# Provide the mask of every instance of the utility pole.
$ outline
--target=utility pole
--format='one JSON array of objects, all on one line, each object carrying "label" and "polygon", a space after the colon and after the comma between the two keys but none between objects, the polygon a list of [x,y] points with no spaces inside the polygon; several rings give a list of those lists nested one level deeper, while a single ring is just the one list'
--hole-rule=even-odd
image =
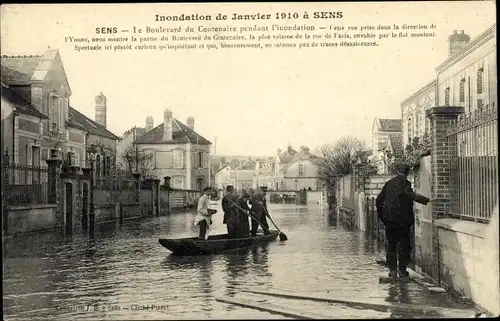
[{"label": "utility pole", "polygon": [[[212,152],[209,153],[208,166],[209,164],[209,172],[208,185],[211,186],[212,167]],[[216,138],[214,135],[214,144],[213,153],[215,153],[216,149]],[[210,151],[210,149],[208,150]]]},{"label": "utility pole", "polygon": [[138,165],[139,161],[139,157],[138,146],[135,142],[137,138],[136,133],[137,129],[136,125],[134,128],[134,132],[133,137],[134,141],[133,143],[135,146],[135,172],[138,173],[139,171]]}]

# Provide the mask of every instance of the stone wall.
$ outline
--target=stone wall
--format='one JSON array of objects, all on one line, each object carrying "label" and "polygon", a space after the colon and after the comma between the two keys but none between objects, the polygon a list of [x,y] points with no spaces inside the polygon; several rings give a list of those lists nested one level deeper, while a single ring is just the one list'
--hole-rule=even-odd
[{"label": "stone wall", "polygon": [[57,216],[57,205],[47,204],[40,204],[42,205],[22,206],[10,206],[6,212],[7,218],[7,229],[8,235],[13,235],[55,229],[59,227],[57,223],[56,214]]},{"label": "stone wall", "polygon": [[[452,290],[471,299],[477,304],[497,315],[500,313],[500,295],[498,244],[495,249],[493,243],[486,236],[487,225],[480,223],[446,218],[435,221],[438,228],[440,265],[439,270],[441,283]],[[498,238],[498,224],[496,224],[496,234]]]}]

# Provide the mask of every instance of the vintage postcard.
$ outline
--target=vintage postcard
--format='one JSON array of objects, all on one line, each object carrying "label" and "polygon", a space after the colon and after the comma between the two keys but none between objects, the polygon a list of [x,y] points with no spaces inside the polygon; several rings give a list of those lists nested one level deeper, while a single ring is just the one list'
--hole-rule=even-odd
[{"label": "vintage postcard", "polygon": [[387,2],[24,4],[1,5],[1,55],[3,310],[4,320],[107,320],[412,318],[481,317],[500,315],[498,188],[496,1],[393,1]]}]

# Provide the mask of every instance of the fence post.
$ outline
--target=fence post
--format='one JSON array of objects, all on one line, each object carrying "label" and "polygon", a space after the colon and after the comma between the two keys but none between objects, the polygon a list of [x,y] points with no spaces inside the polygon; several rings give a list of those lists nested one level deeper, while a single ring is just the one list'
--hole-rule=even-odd
[{"label": "fence post", "polygon": [[7,150],[6,150],[4,156],[3,154],[1,159],[2,163],[1,166],[3,173],[2,171],[3,174],[1,178],[2,182],[2,186],[1,184],[2,189],[1,193],[2,197],[2,239],[7,234],[8,226],[8,213],[5,198],[6,189],[9,184],[9,155]]},{"label": "fence post", "polygon": [[135,182],[135,187],[136,191],[135,196],[135,200],[136,202],[140,202],[140,196],[141,178],[141,174],[139,173],[133,173],[133,175]]},{"label": "fence post", "polygon": [[48,167],[47,174],[48,172],[48,200],[49,204],[57,204],[57,222],[61,223],[63,220],[62,216],[64,212],[63,205],[60,200],[61,190],[61,168],[62,160],[58,157],[54,157],[46,160]]},{"label": "fence post", "polygon": [[434,222],[436,220],[444,217],[449,210],[451,205],[449,202],[453,195],[453,189],[450,178],[451,170],[451,166],[450,159],[457,159],[457,144],[456,139],[448,139],[447,131],[452,122],[458,119],[459,115],[464,113],[464,107],[434,107],[426,110],[426,117],[430,119],[431,139],[431,198],[435,201],[431,204],[432,222],[432,262],[430,262],[432,267],[431,276],[440,283],[439,266],[440,262],[439,255],[438,229]]},{"label": "fence post", "polygon": [[155,209],[155,216],[160,216],[160,180],[158,179],[154,179],[154,191],[155,195],[154,200],[155,198],[155,204],[153,204],[153,205]]}]

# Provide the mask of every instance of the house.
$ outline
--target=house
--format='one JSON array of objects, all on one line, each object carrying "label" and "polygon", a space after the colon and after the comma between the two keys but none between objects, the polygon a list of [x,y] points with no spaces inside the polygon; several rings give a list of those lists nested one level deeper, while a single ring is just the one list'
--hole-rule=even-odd
[{"label": "house", "polygon": [[146,127],[141,127],[135,126],[124,132],[124,134],[120,138],[117,144],[117,165],[119,168],[128,172],[135,172],[135,160],[134,162],[135,148],[134,141],[138,139],[150,131],[154,128],[154,122],[153,117],[149,116],[146,119]]},{"label": "house", "polygon": [[[9,109],[8,105],[13,108],[12,118],[6,120],[6,124],[12,123],[12,138],[4,136],[6,140],[12,140],[4,145],[4,151],[8,151],[11,156],[11,161],[15,163],[36,166],[46,166],[45,162],[50,156],[61,152],[67,162],[76,165],[83,165],[85,161],[85,147],[88,142],[103,143],[112,149],[115,136],[107,130],[105,125],[99,125],[70,106],[71,89],[58,50],[49,49],[43,55],[1,56],[2,109]],[[105,97],[100,97],[97,104],[101,110],[105,107]],[[108,144],[107,138],[111,140]]]},{"label": "house", "polygon": [[168,109],[164,111],[164,122],[139,138],[135,140],[134,145],[137,146],[138,154],[152,157],[153,163],[152,169],[149,175],[162,179],[166,176],[171,177],[171,184],[172,188],[201,190],[209,184],[209,177],[210,147],[212,143],[194,131],[194,118],[190,116],[185,124],[174,118],[171,110]]},{"label": "house", "polygon": [[253,186],[255,189],[259,186],[267,186],[269,189],[279,191],[293,191],[304,188],[308,189],[317,190],[321,188],[320,178],[318,172],[318,158],[310,152],[309,147],[302,146],[298,152],[289,145],[285,151],[278,149],[275,157],[262,160],[256,162]]},{"label": "house", "polygon": [[214,183],[216,188],[218,189],[225,190],[225,189],[228,185],[232,185],[230,184],[231,174],[231,165],[229,164],[223,164],[220,166],[217,167],[219,168],[215,171],[214,178]]},{"label": "house", "polygon": [[[382,142],[380,146],[379,146],[382,150],[386,150],[390,152],[395,157],[401,156],[403,154],[404,148],[403,144],[402,135],[398,133],[388,133],[388,139]],[[381,155],[382,161],[377,162],[376,165],[378,174],[389,174],[388,170],[388,165],[383,157],[386,155]]]},{"label": "house", "polygon": [[385,171],[384,158],[384,154],[383,149],[386,147],[391,145],[390,141],[392,135],[392,140],[396,141],[396,135],[402,135],[402,123],[401,119],[385,119],[375,118],[374,122],[372,126],[372,159],[373,163],[378,169],[381,174]]},{"label": "house", "polygon": [[403,146],[406,146],[412,138],[425,136],[425,134],[429,134],[430,128],[430,123],[429,119],[425,117],[425,111],[430,108],[435,106],[436,100],[436,80],[434,79],[407,98],[401,103],[402,130]]}]

